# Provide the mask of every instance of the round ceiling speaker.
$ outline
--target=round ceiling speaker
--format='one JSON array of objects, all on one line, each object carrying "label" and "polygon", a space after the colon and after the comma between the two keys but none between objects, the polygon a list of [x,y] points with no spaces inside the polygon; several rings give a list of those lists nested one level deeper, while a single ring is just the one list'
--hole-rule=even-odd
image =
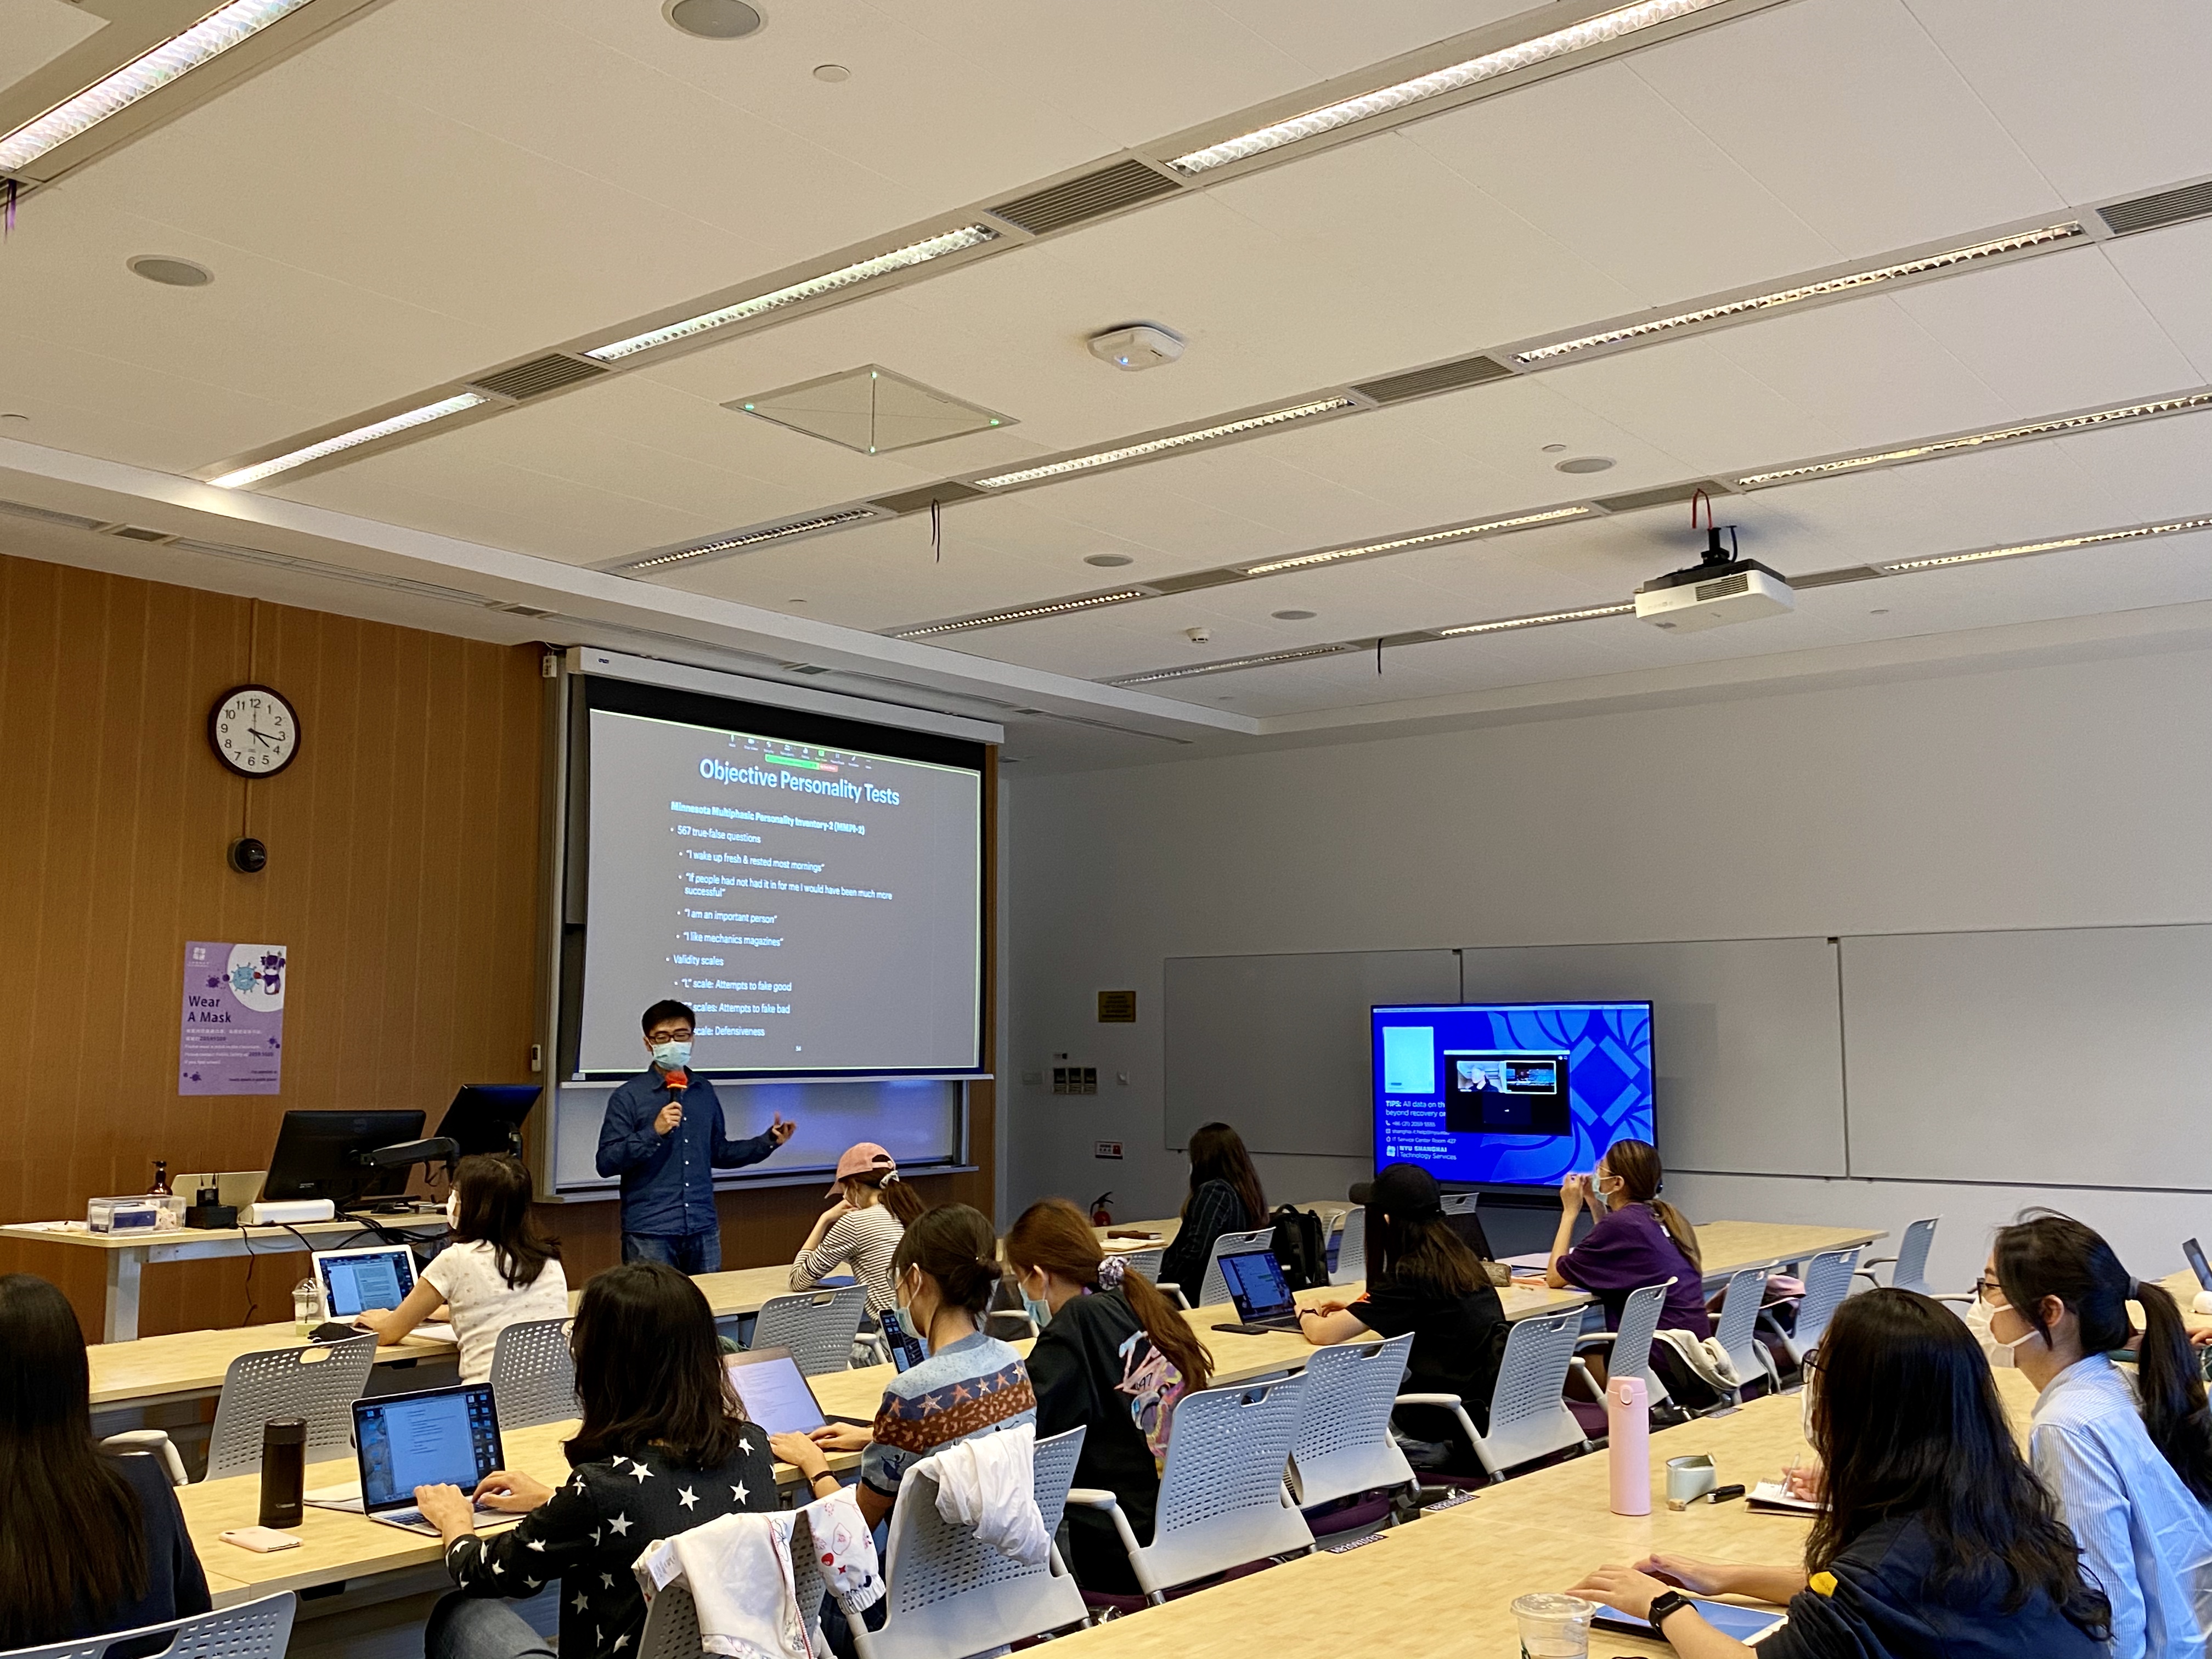
[{"label": "round ceiling speaker", "polygon": [[744,0],[671,0],[664,13],[672,25],[680,31],[703,40],[728,40],[742,38],[756,33],[763,26],[762,13]]},{"label": "round ceiling speaker", "polygon": [[167,256],[142,255],[131,258],[126,263],[132,272],[151,282],[172,287],[193,288],[210,284],[215,277],[208,268],[191,261]]}]

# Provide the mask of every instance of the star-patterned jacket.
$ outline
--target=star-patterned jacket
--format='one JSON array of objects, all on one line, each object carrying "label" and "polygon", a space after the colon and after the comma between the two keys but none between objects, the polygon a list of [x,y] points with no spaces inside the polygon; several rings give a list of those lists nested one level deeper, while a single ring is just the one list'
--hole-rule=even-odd
[{"label": "star-patterned jacket", "polygon": [[720,1468],[681,1468],[660,1449],[648,1448],[641,1457],[617,1456],[578,1465],[547,1502],[507,1531],[456,1540],[447,1553],[447,1568],[463,1593],[475,1596],[527,1598],[556,1577],[561,1581],[560,1650],[563,1659],[635,1659],[647,1611],[631,1566],[647,1545],[727,1514],[774,1510],[779,1503],[767,1432],[749,1423],[742,1431],[737,1453]]}]

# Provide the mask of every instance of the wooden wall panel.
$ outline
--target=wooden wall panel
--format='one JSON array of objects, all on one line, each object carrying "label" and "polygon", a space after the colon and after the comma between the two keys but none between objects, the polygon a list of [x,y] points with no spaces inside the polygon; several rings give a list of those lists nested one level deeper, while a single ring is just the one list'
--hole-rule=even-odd
[{"label": "wooden wall panel", "polygon": [[[541,718],[538,653],[0,555],[0,1003],[14,1010],[21,1051],[0,1082],[0,1221],[81,1216],[90,1196],[143,1190],[160,1157],[174,1170],[264,1168],[283,1112],[294,1108],[422,1107],[432,1122],[461,1082],[526,1081],[536,1003]],[[270,940],[291,951],[283,1091],[278,1097],[179,1097],[173,1091],[184,945],[190,939]],[[256,1259],[156,1267],[147,1276],[140,1329],[149,1334],[284,1317],[305,1256],[272,1251]],[[274,779],[236,780],[207,750],[205,714],[222,690],[248,679],[272,684],[295,701],[304,732],[298,760]],[[824,1202],[811,1185],[723,1197],[725,1264],[732,1267],[788,1260]],[[89,1335],[100,1332],[101,1265],[91,1251],[0,1243],[0,1272],[34,1271],[64,1284]],[[619,1257],[617,1208],[612,1202],[546,1206],[575,1284]],[[925,1195],[992,1212],[994,1088],[969,1086],[972,1175],[917,1179]],[[995,1054],[995,881],[986,884],[986,1054]],[[258,878],[231,872],[226,847],[242,832],[268,842],[271,864]],[[997,870],[995,767],[985,774],[986,869]]]},{"label": "wooden wall panel", "polygon": [[[0,1219],[81,1216],[89,1196],[144,1190],[158,1156],[175,1170],[263,1167],[285,1109],[408,1105],[436,1115],[460,1082],[527,1079],[535,999],[541,690],[536,653],[0,556],[0,1000],[15,1010],[23,1048],[0,1081]],[[193,939],[272,940],[290,950],[283,1091],[278,1097],[179,1097],[174,1091],[183,944]],[[277,778],[236,780],[207,750],[204,721],[221,690],[247,679],[274,684],[298,706],[303,734],[299,759]],[[148,1333],[242,1323],[250,1306],[245,1261],[158,1267],[149,1273],[141,1329]],[[92,1252],[0,1245],[0,1271],[35,1271],[65,1285],[88,1332],[97,1334],[102,1280]],[[262,1320],[284,1314],[303,1256],[255,1261],[251,1291]],[[228,868],[227,844],[245,831],[269,843],[270,866],[256,878]]]}]

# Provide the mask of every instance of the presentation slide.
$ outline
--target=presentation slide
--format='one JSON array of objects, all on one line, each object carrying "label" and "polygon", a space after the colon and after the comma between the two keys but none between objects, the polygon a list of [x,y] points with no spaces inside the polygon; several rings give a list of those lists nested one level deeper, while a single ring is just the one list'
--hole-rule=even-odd
[{"label": "presentation slide", "polygon": [[[980,769],[598,707],[589,712],[588,904],[578,1070],[620,1076],[645,1069],[638,1016],[654,1000],[673,997],[696,1011],[692,1068],[707,1073],[880,1073],[973,1071],[980,1067],[982,800]],[[775,713],[696,699],[742,715]],[[836,721],[841,736],[875,730]]]},{"label": "presentation slide", "polygon": [[1650,1004],[1642,1001],[1555,1004],[1383,1006],[1372,1009],[1375,1163],[1413,1162],[1444,1182],[1556,1186],[1569,1173],[1589,1171],[1607,1146],[1620,1139],[1652,1139],[1654,1118]]}]

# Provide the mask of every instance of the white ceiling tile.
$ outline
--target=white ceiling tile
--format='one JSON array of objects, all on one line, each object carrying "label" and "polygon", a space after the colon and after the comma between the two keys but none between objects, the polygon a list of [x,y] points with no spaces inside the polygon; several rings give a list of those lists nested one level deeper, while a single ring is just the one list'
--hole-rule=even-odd
[{"label": "white ceiling tile", "polygon": [[1472,104],[1400,131],[1402,141],[1426,150],[1477,187],[1586,258],[1634,296],[1632,303],[1657,304],[1834,262],[1840,252],[1628,69],[1632,58],[1608,62]]},{"label": "white ceiling tile", "polygon": [[2212,380],[2212,284],[2205,276],[2212,268],[2212,220],[2197,222],[2113,240],[2104,245],[2105,256],[2191,362],[2199,380]]},{"label": "white ceiling tile", "polygon": [[2081,0],[1905,0],[1916,17],[2064,198],[2075,204],[2150,190],[2212,171],[2212,111],[2203,93],[2212,79],[2212,28],[2197,0],[2125,0],[2124,3],[2081,3]]},{"label": "white ceiling tile", "polygon": [[1937,240],[2062,207],[2063,200],[1899,0],[1799,0],[1635,54],[1627,66],[1849,258]]},{"label": "white ceiling tile", "polygon": [[2182,389],[2197,381],[2199,374],[2132,293],[2099,246],[2088,246],[1990,268],[1960,281],[1929,283],[1898,292],[1893,302],[1923,327],[1928,335],[2008,400],[2014,414],[2025,416]]}]

